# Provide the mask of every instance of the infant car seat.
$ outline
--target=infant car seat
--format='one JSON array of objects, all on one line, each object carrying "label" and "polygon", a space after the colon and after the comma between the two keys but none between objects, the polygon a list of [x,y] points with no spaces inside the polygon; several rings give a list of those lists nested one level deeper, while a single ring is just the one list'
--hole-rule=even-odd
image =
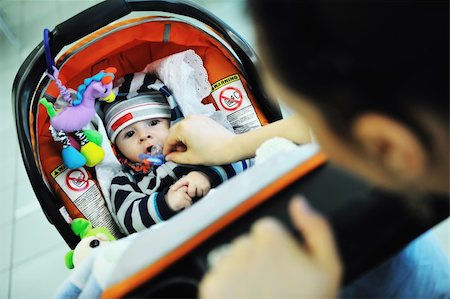
[{"label": "infant car seat", "polygon": [[[448,216],[448,201],[430,200],[426,220],[409,211],[397,197],[373,196],[372,187],[328,163],[325,154],[314,152],[305,159],[292,155],[289,166],[281,156],[269,163],[270,172],[255,167],[221,186],[213,196],[234,198],[237,190],[243,190],[235,206],[201,228],[195,236],[178,244],[171,243],[172,249],[137,269],[129,277],[121,279],[105,293],[107,297],[164,297],[196,296],[198,282],[208,267],[206,262],[209,253],[248,229],[254,219],[269,215],[279,218],[292,230],[285,206],[293,194],[304,193],[313,205],[329,217],[334,230],[346,270],[344,280],[348,282],[388,257],[421,233]],[[60,80],[68,87],[76,88],[84,79],[109,66],[116,66],[118,78],[128,73],[140,71],[150,62],[192,48],[202,59],[208,74],[212,92],[204,101],[229,114],[235,113],[237,123],[250,116],[257,127],[281,119],[280,108],[266,96],[258,74],[258,59],[251,47],[231,28],[218,18],[194,3],[172,0],[108,0],[92,7],[56,26],[49,34],[50,51],[56,59],[56,65],[60,70]],[[46,111],[38,102],[43,97],[53,102],[59,94],[57,86],[44,75],[47,66],[43,41],[24,60],[14,81],[12,96],[20,149],[27,173],[38,200],[48,220],[53,224],[70,247],[74,248],[80,239],[70,229],[70,218],[83,217],[98,225],[106,226],[115,230],[92,169],[85,167],[74,170],[67,169],[62,163],[60,152],[48,131],[49,119]],[[243,101],[226,102],[224,92],[237,92],[251,105],[245,106]],[[148,11],[150,16],[132,19],[118,20],[134,11]],[[247,193],[237,181],[254,187],[252,193]],[[178,219],[189,216],[183,211]],[[137,255],[146,255],[142,247]],[[70,46],[67,51],[60,53],[64,46]],[[190,213],[200,213],[193,206]]]},{"label": "infant car seat", "polygon": [[[109,66],[117,67],[116,79],[125,74],[142,70],[148,63],[188,49],[193,49],[202,59],[212,87],[212,94],[204,99],[204,103],[212,103],[217,109],[230,110],[236,115],[234,121],[239,123],[239,117],[253,117],[253,125],[263,125],[281,118],[280,109],[269,101],[262,88],[258,77],[256,55],[250,47],[240,36],[224,23],[208,12],[194,5],[183,2],[163,1],[125,1],[112,0],[103,2],[57,26],[50,34],[49,41],[51,52],[57,58],[56,65],[60,71],[59,77],[65,86],[75,89],[86,78]],[[55,226],[72,249],[79,241],[67,224],[68,218],[86,217],[96,226],[100,224],[114,230],[113,224],[107,218],[108,211],[102,203],[103,197],[97,185],[94,172],[86,167],[74,170],[67,169],[62,163],[58,147],[53,141],[48,129],[49,119],[43,106],[38,104],[42,96],[54,102],[60,92],[54,81],[43,75],[46,68],[44,43],[40,43],[27,58],[18,72],[14,85],[13,96],[16,100],[16,116],[19,139],[26,169],[41,206],[49,221]],[[243,100],[237,104],[220,101],[219,94],[228,88],[237,89]],[[149,10],[154,14],[149,16],[113,22],[131,11]],[[58,54],[65,45],[71,45],[68,51]],[[91,201],[97,201],[99,206],[94,208]],[[251,102],[251,107],[247,107],[245,101]]]}]

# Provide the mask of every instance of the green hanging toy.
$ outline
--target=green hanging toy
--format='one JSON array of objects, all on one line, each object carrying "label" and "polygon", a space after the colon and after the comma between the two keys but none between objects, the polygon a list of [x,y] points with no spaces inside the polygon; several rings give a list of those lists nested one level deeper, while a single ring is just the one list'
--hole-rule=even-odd
[{"label": "green hanging toy", "polygon": [[99,227],[93,228],[90,222],[83,218],[77,218],[72,221],[71,226],[72,231],[78,236],[80,236],[81,240],[77,245],[74,250],[70,250],[65,256],[65,263],[67,268],[72,269],[80,264],[90,253],[94,248],[101,246],[111,241],[117,240],[114,237],[107,228],[103,227]]}]

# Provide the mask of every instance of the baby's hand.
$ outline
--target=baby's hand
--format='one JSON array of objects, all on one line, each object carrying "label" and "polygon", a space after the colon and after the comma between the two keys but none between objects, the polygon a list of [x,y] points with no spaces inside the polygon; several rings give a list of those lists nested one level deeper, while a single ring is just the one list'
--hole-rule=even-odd
[{"label": "baby's hand", "polygon": [[183,186],[177,190],[173,190],[171,187],[166,194],[165,197],[166,202],[170,209],[174,211],[178,211],[184,208],[186,208],[192,205],[192,199],[188,194],[187,192],[188,188],[187,186]]},{"label": "baby's hand", "polygon": [[192,171],[185,176],[180,179],[169,188],[173,190],[178,190],[183,187],[187,187],[187,193],[191,198],[204,196],[208,193],[211,188],[210,182],[206,175],[198,171]]}]

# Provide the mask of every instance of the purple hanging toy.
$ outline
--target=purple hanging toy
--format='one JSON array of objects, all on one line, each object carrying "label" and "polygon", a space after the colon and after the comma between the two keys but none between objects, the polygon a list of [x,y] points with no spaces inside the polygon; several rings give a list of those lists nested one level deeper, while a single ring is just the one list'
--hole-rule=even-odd
[{"label": "purple hanging toy", "polygon": [[[86,126],[89,124],[95,115],[95,100],[98,99],[109,103],[115,100],[115,95],[112,91],[114,75],[117,71],[114,67],[110,67],[85,80],[78,88],[76,94],[70,92],[61,82],[58,77],[59,73],[58,69],[53,66],[53,74],[47,73],[50,78],[54,80],[60,92],[60,96],[69,104],[57,111],[52,103],[48,102],[44,97],[39,102],[45,107],[50,118],[50,129],[53,139],[63,144],[62,157],[65,166],[71,169],[79,168],[85,165],[90,167],[94,166],[102,161],[105,155],[101,145],[102,139],[100,134],[93,130],[88,130]],[[74,133],[80,142],[81,147],[79,152],[72,144],[66,133]]]}]

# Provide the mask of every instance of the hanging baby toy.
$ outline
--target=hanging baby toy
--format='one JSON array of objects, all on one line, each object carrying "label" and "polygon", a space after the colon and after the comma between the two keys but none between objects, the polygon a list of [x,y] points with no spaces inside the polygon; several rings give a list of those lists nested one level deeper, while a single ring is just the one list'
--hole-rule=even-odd
[{"label": "hanging baby toy", "polygon": [[[115,96],[112,91],[114,75],[117,70],[112,67],[106,68],[95,75],[85,79],[83,83],[78,88],[76,94],[70,92],[61,82],[58,77],[59,73],[58,69],[53,65],[53,75],[47,72],[46,73],[50,78],[54,80],[60,92],[60,97],[69,104],[56,111],[54,105],[44,98],[39,101],[45,107],[50,118],[50,130],[54,140],[63,144],[62,155],[63,162],[67,168],[74,169],[85,165],[91,168],[103,160],[105,154],[101,146],[101,136],[97,131],[89,130],[87,126],[91,121],[95,115],[95,100],[97,99],[105,101],[109,103],[115,100]],[[79,141],[80,147],[79,151],[74,147],[67,133],[73,133]]]}]

